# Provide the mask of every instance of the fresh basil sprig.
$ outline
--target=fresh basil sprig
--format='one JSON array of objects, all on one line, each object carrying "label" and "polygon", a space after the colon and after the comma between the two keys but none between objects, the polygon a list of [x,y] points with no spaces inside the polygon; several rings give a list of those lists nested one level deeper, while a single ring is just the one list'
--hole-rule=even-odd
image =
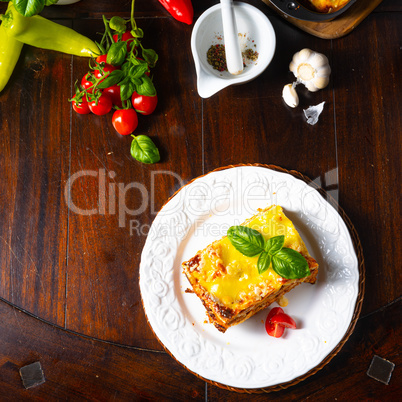
[{"label": "fresh basil sprig", "polygon": [[299,253],[292,249],[283,247],[285,238],[283,235],[273,237],[265,241],[261,233],[254,229],[243,226],[233,226],[228,229],[227,235],[230,241],[235,248],[244,255],[251,257],[259,255],[257,263],[257,268],[260,275],[267,270],[271,264],[273,269],[277,274],[286,279],[296,279],[305,277],[310,275],[309,267],[306,259]]}]

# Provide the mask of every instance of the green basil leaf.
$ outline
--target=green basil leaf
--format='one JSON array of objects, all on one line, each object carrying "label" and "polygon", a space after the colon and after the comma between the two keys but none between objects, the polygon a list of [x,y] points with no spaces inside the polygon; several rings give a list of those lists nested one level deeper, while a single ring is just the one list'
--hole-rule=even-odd
[{"label": "green basil leaf", "polygon": [[152,49],[142,49],[142,55],[143,59],[147,62],[150,67],[155,67],[158,57],[157,53]]},{"label": "green basil leaf", "polygon": [[311,274],[309,268],[307,261],[301,254],[294,250],[289,248],[283,248],[272,256],[272,266],[274,271],[279,275],[284,278],[289,279],[296,279],[305,277]]},{"label": "green basil leaf", "polygon": [[265,251],[272,255],[276,254],[279,250],[281,250],[284,244],[285,236],[283,235],[279,235],[281,236],[276,236],[269,239],[267,241],[265,245]]},{"label": "green basil leaf", "polygon": [[119,83],[122,79],[124,74],[121,70],[113,70],[108,74],[106,78],[97,85],[97,88],[101,89],[108,88],[114,85]]},{"label": "green basil leaf", "polygon": [[265,251],[261,253],[258,259],[257,266],[259,274],[261,274],[267,270],[268,270],[269,267],[271,263],[271,257],[269,253]]},{"label": "green basil leaf", "polygon": [[144,135],[139,135],[137,136],[133,136],[133,140],[131,144],[131,154],[133,158],[143,163],[148,164],[159,162],[160,158],[159,150],[158,149],[153,142],[148,136]]},{"label": "green basil leaf", "polygon": [[131,67],[131,63],[127,61],[126,63],[125,61],[125,63],[121,65],[121,70],[125,75],[128,74],[129,71]]},{"label": "green basil leaf", "polygon": [[131,67],[129,71],[129,74],[131,78],[139,78],[145,74],[148,70],[148,66],[146,63],[142,63]]},{"label": "green basil leaf", "polygon": [[133,36],[135,38],[143,38],[144,34],[142,29],[141,28],[137,28],[133,30],[131,30],[132,37]]},{"label": "green basil leaf", "polygon": [[147,75],[143,75],[142,77],[141,75],[141,83],[137,85],[137,86],[136,90],[139,95],[151,96],[151,97],[156,95],[156,90],[152,81]]},{"label": "green basil leaf", "polygon": [[124,63],[127,53],[127,43],[125,42],[116,42],[111,45],[109,49],[107,54],[107,58],[106,62],[114,66],[119,66]]},{"label": "green basil leaf", "polygon": [[43,9],[45,5],[45,0],[13,0],[13,3],[16,10],[22,15],[26,17],[30,17],[39,14]]},{"label": "green basil leaf", "polygon": [[129,99],[132,95],[135,89],[135,85],[130,80],[125,83],[120,85],[121,99],[124,101]]},{"label": "green basil leaf", "polygon": [[111,18],[109,22],[109,26],[110,28],[118,33],[124,33],[126,30],[126,22],[123,18],[116,16],[115,16]]},{"label": "green basil leaf", "polygon": [[49,6],[57,3],[59,0],[45,0],[45,6]]},{"label": "green basil leaf", "polygon": [[256,230],[248,227],[242,226],[233,226],[228,229],[227,234],[230,241],[235,248],[244,255],[251,257],[255,256],[263,251],[264,251],[264,239],[262,235]]}]

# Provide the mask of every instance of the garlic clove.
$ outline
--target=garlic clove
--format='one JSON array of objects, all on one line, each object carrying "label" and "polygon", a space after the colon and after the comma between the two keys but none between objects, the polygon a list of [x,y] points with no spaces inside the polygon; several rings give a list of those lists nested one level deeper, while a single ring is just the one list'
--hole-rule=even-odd
[{"label": "garlic clove", "polygon": [[316,89],[317,90],[325,88],[328,85],[329,81],[329,77],[325,76],[323,77],[316,77],[313,83],[313,85]]},{"label": "garlic clove", "polygon": [[311,65],[312,65],[317,69],[319,69],[321,67],[323,67],[329,64],[328,58],[324,55],[319,53],[314,52],[310,57],[308,61]]},{"label": "garlic clove", "polygon": [[311,57],[314,52],[310,49],[308,48],[304,48],[306,49],[303,49],[296,54],[296,59],[297,59],[299,63],[306,61]]},{"label": "garlic clove", "polygon": [[299,99],[296,91],[293,84],[288,84],[283,87],[282,95],[283,99],[287,105],[293,108],[297,107],[299,103]]}]

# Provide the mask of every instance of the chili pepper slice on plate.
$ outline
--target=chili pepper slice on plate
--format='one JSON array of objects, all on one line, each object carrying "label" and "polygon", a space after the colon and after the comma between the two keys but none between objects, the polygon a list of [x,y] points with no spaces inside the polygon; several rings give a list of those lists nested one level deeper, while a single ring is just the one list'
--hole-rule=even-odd
[{"label": "chili pepper slice on plate", "polygon": [[31,17],[25,17],[16,11],[14,5],[10,2],[9,6],[6,12],[2,17],[2,23],[8,36],[13,39],[32,46],[44,49],[57,51],[73,55],[89,57],[99,54],[99,50],[95,42],[71,29],[46,19],[38,15]]},{"label": "chili pepper slice on plate", "polygon": [[193,21],[193,17],[194,13],[192,4],[191,0],[158,0],[172,16],[177,20],[185,23],[190,25]]}]

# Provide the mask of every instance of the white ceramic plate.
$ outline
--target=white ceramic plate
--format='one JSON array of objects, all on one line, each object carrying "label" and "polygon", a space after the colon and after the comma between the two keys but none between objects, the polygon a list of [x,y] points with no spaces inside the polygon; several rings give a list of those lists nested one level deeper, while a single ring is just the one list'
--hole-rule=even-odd
[{"label": "white ceramic plate", "polygon": [[[180,190],[161,210],[154,220],[142,253],[140,268],[140,288],[146,315],[157,337],[176,359],[191,371],[208,380],[239,388],[262,388],[284,383],[303,375],[321,363],[343,338],[352,319],[359,290],[359,276],[358,261],[348,229],[338,212],[312,187],[291,175],[262,167],[242,166],[210,173],[195,180]],[[272,338],[266,334],[264,324],[267,311],[263,311],[241,324],[230,328],[223,334],[206,321],[206,313],[201,301],[193,294],[184,292],[189,286],[180,265],[214,240],[224,236],[231,225],[241,223],[258,209],[273,204],[281,205],[288,216],[294,223],[311,253],[319,263],[319,273],[316,285],[302,284],[286,295],[290,303],[284,310],[295,319],[300,329],[286,331],[282,338]]]}]

